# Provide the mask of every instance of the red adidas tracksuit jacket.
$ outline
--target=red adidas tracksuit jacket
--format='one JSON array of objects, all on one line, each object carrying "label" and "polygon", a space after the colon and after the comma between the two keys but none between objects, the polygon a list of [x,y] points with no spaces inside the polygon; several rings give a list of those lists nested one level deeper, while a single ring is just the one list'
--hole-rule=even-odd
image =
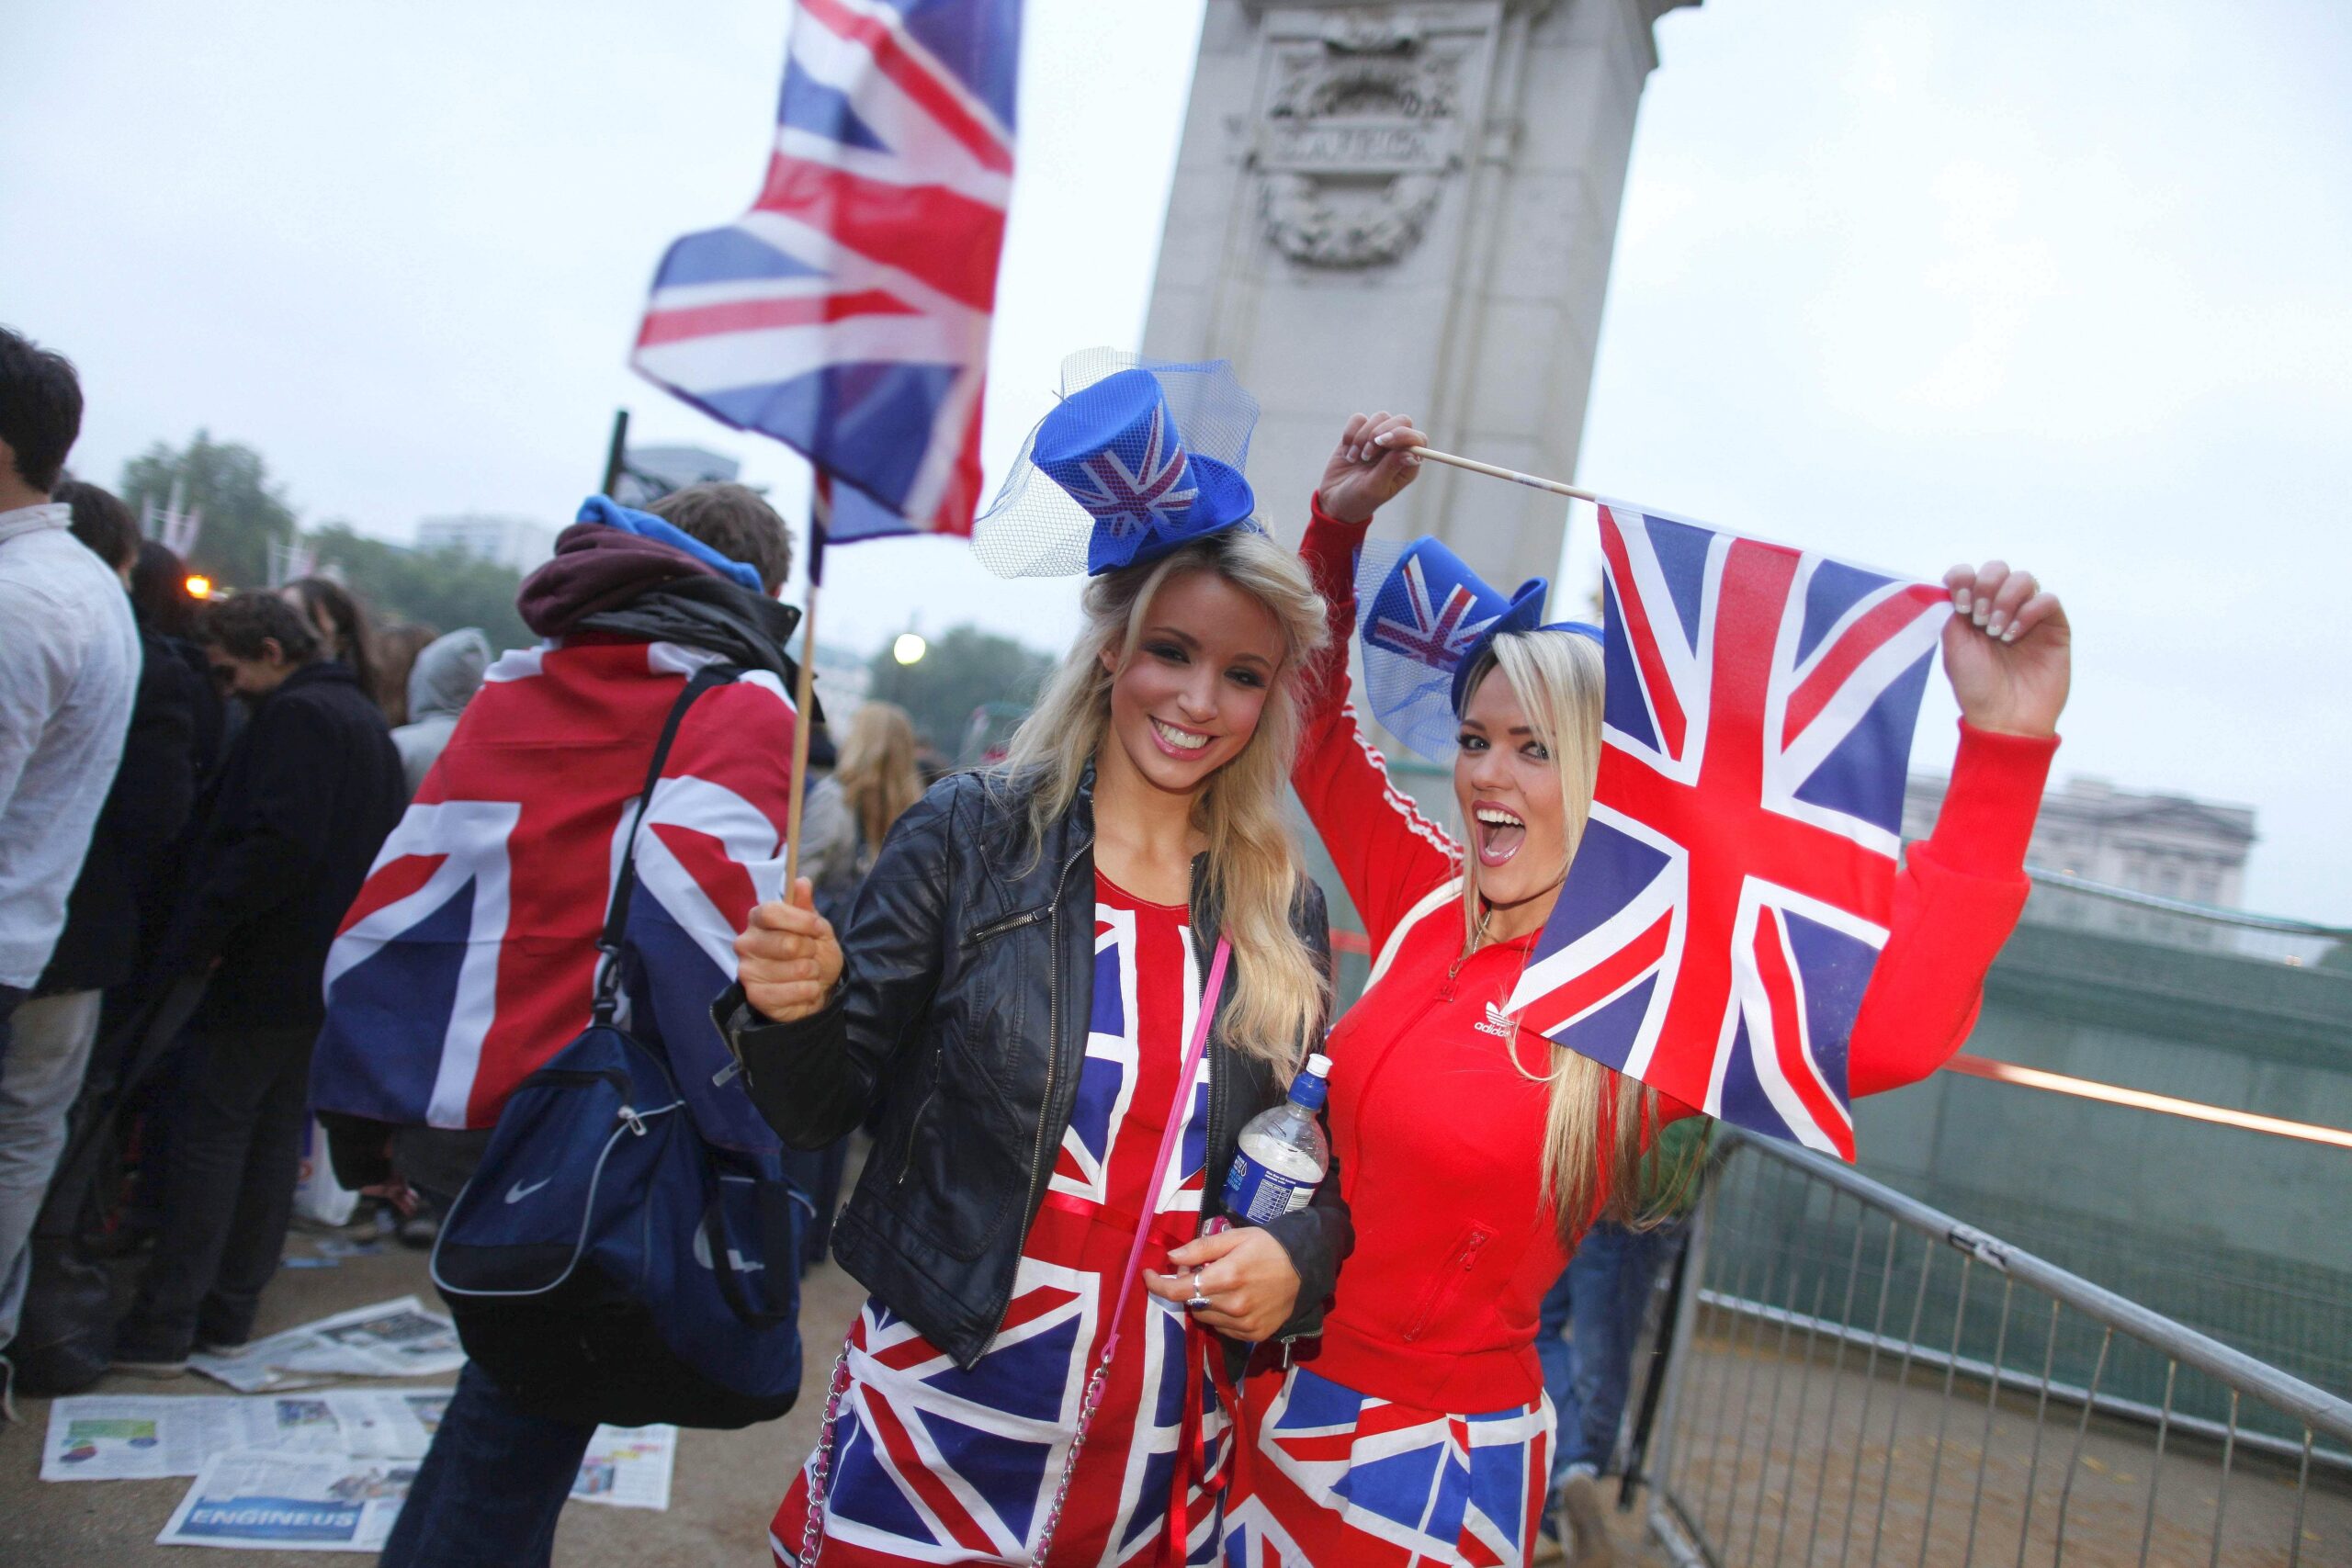
[{"label": "red adidas tracksuit jacket", "polygon": [[[1317,505],[1302,550],[1329,606],[1332,642],[1308,682],[1310,710],[1293,780],[1385,965],[1331,1033],[1330,1122],[1343,1189],[1358,1234],[1317,1348],[1305,1350],[1317,1373],[1362,1393],[1442,1412],[1487,1412],[1535,1401],[1543,1389],[1533,1344],[1540,1300],[1566,1263],[1541,1185],[1551,1044],[1498,1019],[1534,938],[1484,948],[1448,977],[1464,942],[1457,897],[1462,849],[1394,786],[1345,699],[1347,645],[1354,626],[1353,558],[1365,529],[1325,515]],[[2015,924],[2030,889],[2022,863],[2055,741],[1981,732],[1964,725],[1951,783],[1933,836],[1910,847],[1898,882],[1890,932],[1850,1037],[1849,1089],[1858,1097],[1925,1078],[1960,1047],[1977,1013],[1984,976]]]}]

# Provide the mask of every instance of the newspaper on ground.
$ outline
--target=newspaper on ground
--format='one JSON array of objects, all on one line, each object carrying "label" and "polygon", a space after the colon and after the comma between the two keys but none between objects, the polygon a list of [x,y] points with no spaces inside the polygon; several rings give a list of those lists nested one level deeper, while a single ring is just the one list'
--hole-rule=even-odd
[{"label": "newspaper on ground", "polygon": [[579,1474],[570,1495],[571,1499],[609,1506],[662,1511],[669,1507],[678,1428],[669,1424],[626,1429],[600,1425],[584,1455]]},{"label": "newspaper on ground", "polygon": [[254,1393],[311,1385],[322,1378],[344,1375],[390,1377],[447,1375],[462,1366],[466,1359],[451,1320],[430,1312],[413,1295],[340,1314],[254,1342],[228,1356],[199,1354],[189,1357],[189,1367],[243,1393]]},{"label": "newspaper on ground", "polygon": [[210,1455],[157,1540],[158,1545],[221,1547],[241,1550],[298,1550],[380,1552],[416,1471],[416,1461],[238,1449]]},{"label": "newspaper on ground", "polygon": [[237,1448],[262,1448],[288,1452],[340,1452],[349,1447],[349,1434],[327,1397],[306,1394],[242,1398],[235,1396],[102,1395],[62,1398],[52,1402],[40,1472],[42,1481],[148,1479],[196,1475],[209,1454]]}]

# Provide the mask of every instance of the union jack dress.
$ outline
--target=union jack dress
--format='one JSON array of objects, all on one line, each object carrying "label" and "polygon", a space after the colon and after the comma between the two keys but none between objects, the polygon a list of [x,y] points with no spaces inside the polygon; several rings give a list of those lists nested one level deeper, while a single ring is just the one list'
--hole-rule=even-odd
[{"label": "union jack dress", "polygon": [[[1075,1110],[1018,1267],[1011,1305],[997,1337],[975,1366],[963,1370],[879,1300],[870,1298],[851,1332],[850,1383],[839,1407],[824,1511],[823,1568],[1030,1562],[1062,1475],[1083,1393],[1105,1337],[1198,1010],[1201,983],[1185,908],[1146,903],[1097,874],[1092,1016]],[[1077,1464],[1052,1554],[1053,1566],[1153,1562],[1181,1502],[1183,1562],[1208,1564],[1217,1556],[1216,1485],[1229,1427],[1206,1372],[1216,1342],[1138,1283],[1123,1339]],[[1209,1063],[1204,1058],[1184,1099],[1184,1132],[1160,1191],[1149,1195],[1153,1224],[1144,1266],[1165,1269],[1164,1253],[1197,1235],[1206,1150]],[[807,1517],[810,1468],[805,1466],[774,1517],[771,1544],[780,1568],[797,1568]]]}]

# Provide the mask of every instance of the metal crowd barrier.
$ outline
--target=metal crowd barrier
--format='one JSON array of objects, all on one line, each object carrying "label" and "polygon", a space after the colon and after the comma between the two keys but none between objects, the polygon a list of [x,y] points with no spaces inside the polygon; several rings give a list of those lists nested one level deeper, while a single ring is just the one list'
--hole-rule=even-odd
[{"label": "metal crowd barrier", "polygon": [[2352,1404],[1813,1153],[1721,1129],[1715,1167],[1667,1296],[1657,1342],[1665,1348],[1635,1414],[1625,1504],[1642,1488],[1652,1546],[1680,1568],[1780,1565],[2161,1564],[2352,1564]]}]

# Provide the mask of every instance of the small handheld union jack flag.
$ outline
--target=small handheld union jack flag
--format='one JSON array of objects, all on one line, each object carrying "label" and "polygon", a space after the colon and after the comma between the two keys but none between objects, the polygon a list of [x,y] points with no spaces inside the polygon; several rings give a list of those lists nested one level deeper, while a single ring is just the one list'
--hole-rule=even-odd
[{"label": "small handheld union jack flag", "polygon": [[1603,747],[1591,816],[1558,901],[1509,1005],[1525,1026],[1733,1124],[1855,1156],[1845,1055],[1854,1020],[1888,930],[1897,864],[1902,799],[1916,716],[1949,605],[1941,589],[1605,502],[1600,511],[1606,615]]},{"label": "small handheld union jack flag", "polygon": [[1020,25],[1020,0],[799,0],[790,31],[775,137],[763,189],[750,211],[730,224],[678,239],[661,262],[631,363],[641,374],[729,425],[769,434],[800,451],[833,485],[828,533],[836,541],[905,531],[968,535],[980,493],[980,411],[994,296],[1013,167],[1013,122]]}]

